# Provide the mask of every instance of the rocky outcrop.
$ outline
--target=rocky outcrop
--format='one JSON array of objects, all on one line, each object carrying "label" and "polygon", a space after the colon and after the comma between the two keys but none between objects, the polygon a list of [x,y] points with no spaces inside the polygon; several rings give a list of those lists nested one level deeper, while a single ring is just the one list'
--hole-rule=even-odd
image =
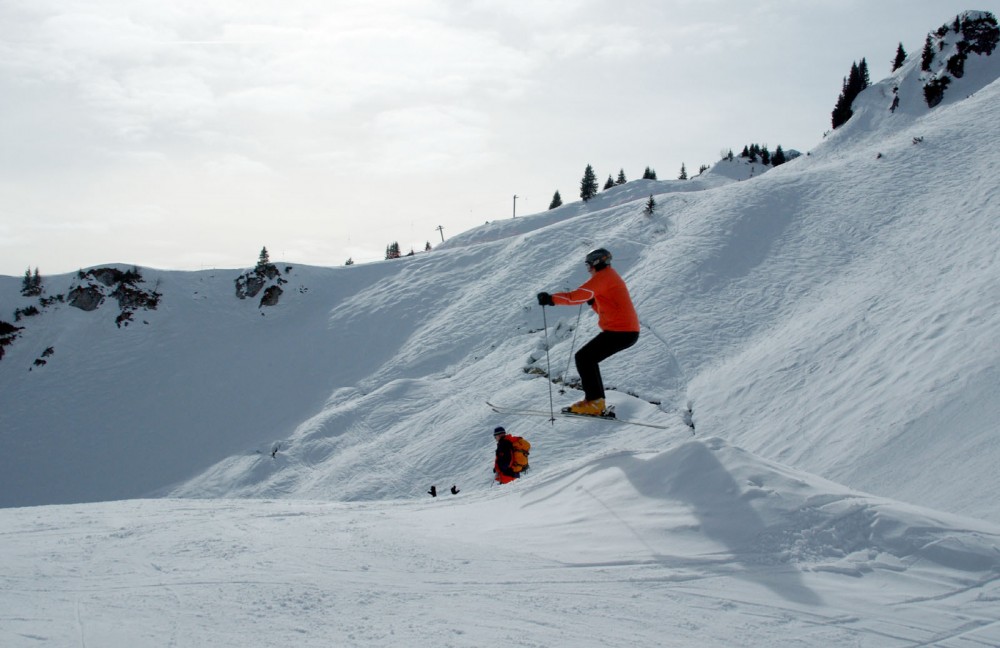
[{"label": "rocky outcrop", "polygon": [[[264,289],[264,293],[258,307],[273,306],[277,304],[283,292],[281,285],[288,282],[281,275],[281,271],[272,263],[259,263],[255,268],[240,275],[235,281],[235,288],[236,296],[240,299],[255,297]],[[292,268],[287,267],[286,273]]]},{"label": "rocky outcrop", "polygon": [[94,311],[103,303],[105,296],[99,287],[91,285],[85,286],[77,286],[70,290],[67,296],[67,303],[71,306],[87,312]]},{"label": "rocky outcrop", "polygon": [[69,305],[85,311],[94,311],[102,305],[108,296],[117,301],[120,311],[115,320],[119,327],[128,325],[132,321],[132,315],[137,309],[156,310],[162,294],[157,291],[157,286],[150,288],[143,286],[144,280],[138,268],[125,271],[112,267],[103,267],[89,270],[78,274],[79,283],[69,291],[66,301]]},{"label": "rocky outcrop", "polygon": [[965,66],[970,54],[990,56],[1000,43],[1000,28],[994,15],[990,12],[974,11],[966,11],[955,19],[954,23],[942,25],[936,32],[928,35],[923,55],[922,70],[929,75],[925,78],[924,97],[928,107],[933,108],[940,104],[953,78],[960,79],[965,75]]},{"label": "rocky outcrop", "polygon": [[3,358],[5,351],[5,347],[13,343],[22,327],[18,327],[4,321],[0,320],[0,359]]},{"label": "rocky outcrop", "polygon": [[111,295],[118,301],[119,307],[123,312],[127,311],[132,312],[140,308],[151,310],[155,310],[162,295],[154,291],[144,290],[130,283],[121,282],[117,285]]},{"label": "rocky outcrop", "polygon": [[260,307],[267,306],[273,306],[277,305],[280,297],[283,292],[282,288],[278,285],[271,285],[265,291],[259,305]]}]

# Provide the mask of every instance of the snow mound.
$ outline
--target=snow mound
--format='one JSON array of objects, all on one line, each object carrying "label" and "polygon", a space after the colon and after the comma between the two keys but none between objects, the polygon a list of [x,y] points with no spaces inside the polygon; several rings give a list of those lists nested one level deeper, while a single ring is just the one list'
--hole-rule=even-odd
[{"label": "snow mound", "polygon": [[[532,551],[566,562],[594,562],[608,559],[606,547],[616,547],[617,558],[624,561],[660,561],[681,558],[687,561],[737,562],[750,568],[787,565],[802,570],[859,576],[878,570],[899,571],[930,566],[968,574],[955,578],[988,578],[1000,571],[1000,527],[868,495],[755,456],[716,439],[690,441],[663,452],[614,451],[532,485],[520,484],[518,524],[540,530],[532,539]],[[567,551],[563,537],[588,538]],[[504,536],[504,526],[491,526],[483,533]],[[548,544],[538,540],[550,536],[558,540]]]}]

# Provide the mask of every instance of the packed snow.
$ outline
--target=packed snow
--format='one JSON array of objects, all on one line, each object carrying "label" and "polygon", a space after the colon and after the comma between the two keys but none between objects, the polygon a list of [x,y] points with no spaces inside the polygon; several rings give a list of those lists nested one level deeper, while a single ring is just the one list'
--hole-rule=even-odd
[{"label": "packed snow", "polygon": [[[806,154],[774,169],[736,157],[688,181],[633,181],[548,212],[485,224],[425,253],[378,263],[321,269],[278,260],[283,292],[275,307],[235,296],[236,269],[180,272],[143,268],[140,286],[161,296],[156,309],[137,308],[125,322],[110,296],[91,313],[57,300],[23,316],[39,299],[20,295],[21,277],[0,277],[0,320],[18,327],[0,357],[0,646],[629,646],[1000,646],[1000,429],[1000,280],[997,169],[1000,163],[1000,59],[973,55],[938,107],[926,108],[919,55],[856,99],[854,117]],[[574,288],[586,279],[582,257],[598,246],[609,248],[632,293],[643,326],[639,344],[601,365],[618,417],[665,427],[493,412],[485,401],[548,411],[580,398],[570,354],[597,331],[589,309],[538,307],[535,293]],[[493,428],[497,424],[532,441],[531,468],[523,479],[502,487],[492,483]],[[75,274],[44,278],[45,298],[94,283]],[[642,213],[651,194],[657,203],[653,216]]]}]

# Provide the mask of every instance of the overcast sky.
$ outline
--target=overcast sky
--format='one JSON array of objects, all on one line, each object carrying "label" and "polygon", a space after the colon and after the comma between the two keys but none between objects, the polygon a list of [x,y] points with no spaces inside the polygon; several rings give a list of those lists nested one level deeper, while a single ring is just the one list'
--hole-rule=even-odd
[{"label": "overcast sky", "polygon": [[723,151],[752,143],[808,151],[822,140],[843,79],[854,62],[866,57],[873,82],[888,75],[898,42],[918,56],[926,34],[967,8],[998,12],[996,0],[971,4],[965,0],[643,0],[639,1],[535,0],[0,0],[0,274],[22,275],[29,266],[49,275],[114,261],[166,269],[235,268],[253,265],[265,244],[274,260],[321,265],[379,260],[393,240],[407,250],[453,235],[487,221],[509,217],[523,215],[546,210],[557,189],[565,202],[577,201],[584,168],[591,163],[601,181],[623,169],[629,180],[639,178],[648,165],[664,180],[718,160]]}]

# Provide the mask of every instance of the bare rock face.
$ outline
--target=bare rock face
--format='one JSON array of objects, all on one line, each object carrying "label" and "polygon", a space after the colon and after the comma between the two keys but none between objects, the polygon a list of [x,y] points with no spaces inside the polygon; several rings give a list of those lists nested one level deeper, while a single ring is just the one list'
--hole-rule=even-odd
[{"label": "bare rock face", "polygon": [[282,288],[277,285],[272,285],[266,289],[260,303],[260,307],[267,306],[272,306],[277,305],[280,297],[283,292]]},{"label": "bare rock face", "polygon": [[118,301],[121,311],[133,311],[139,308],[143,308],[151,310],[155,310],[159,302],[160,294],[154,291],[144,290],[130,283],[121,282],[110,295]]},{"label": "bare rock face", "polygon": [[67,298],[67,303],[72,306],[87,312],[96,310],[103,302],[105,297],[100,289],[92,285],[86,286],[78,286],[69,292]]},{"label": "bare rock face", "polygon": [[253,273],[248,273],[237,278],[236,283],[236,295],[241,299],[245,299],[249,297],[255,297],[261,290],[264,286],[266,282],[265,278]]}]

